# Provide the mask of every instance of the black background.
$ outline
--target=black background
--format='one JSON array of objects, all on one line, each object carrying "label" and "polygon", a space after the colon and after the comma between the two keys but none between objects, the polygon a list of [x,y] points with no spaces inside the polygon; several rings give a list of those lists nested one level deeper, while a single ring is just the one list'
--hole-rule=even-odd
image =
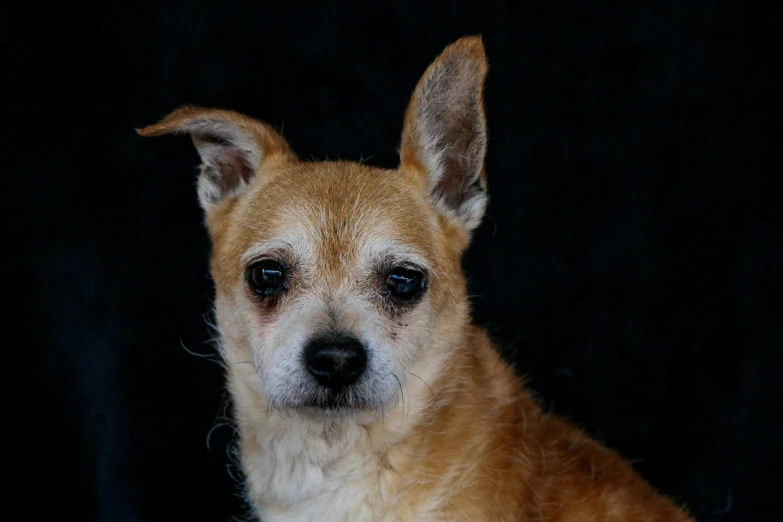
[{"label": "black background", "polygon": [[391,3],[124,2],[111,5],[19,3],[1,23],[7,42],[4,192],[7,315],[7,456],[21,466],[4,469],[20,491],[11,498],[34,520],[73,518],[84,521],[224,520],[244,514],[227,451],[233,430],[222,422],[226,401],[219,364],[187,353],[214,354],[205,321],[211,306],[207,237],[194,190],[197,156],[188,138],[141,139],[133,131],[185,103],[235,109],[276,125],[300,154],[317,158],[364,160],[394,168],[404,108],[419,76],[446,44],[466,34],[482,33],[491,65],[486,94],[490,134],[488,170],[492,203],[466,260],[477,320],[487,325],[551,410],[565,414],[629,458],[656,487],[686,503],[702,521],[760,521],[780,518],[783,281],[779,145],[780,55],[776,50],[779,17],[750,3],[718,1],[598,2],[432,2],[399,0]]}]

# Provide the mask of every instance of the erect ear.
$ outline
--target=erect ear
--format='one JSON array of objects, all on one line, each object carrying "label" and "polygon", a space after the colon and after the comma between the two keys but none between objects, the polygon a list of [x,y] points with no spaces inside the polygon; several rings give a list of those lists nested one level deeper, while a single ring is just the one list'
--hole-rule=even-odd
[{"label": "erect ear", "polygon": [[268,125],[233,111],[195,107],[183,107],[174,111],[155,124],[136,130],[141,136],[156,136],[173,133],[189,133],[202,161],[198,185],[198,194],[202,207],[207,210],[225,198],[236,197],[245,189],[256,175],[260,167],[268,162],[295,160],[295,155],[283,137]]},{"label": "erect ear", "polygon": [[486,183],[484,165],[487,143],[486,121],[483,104],[483,87],[488,67],[483,45],[480,37],[465,37],[448,46],[426,71],[416,87],[406,113],[401,146],[401,167],[418,171],[426,175],[428,188],[435,204],[469,232],[479,225],[487,204]]}]

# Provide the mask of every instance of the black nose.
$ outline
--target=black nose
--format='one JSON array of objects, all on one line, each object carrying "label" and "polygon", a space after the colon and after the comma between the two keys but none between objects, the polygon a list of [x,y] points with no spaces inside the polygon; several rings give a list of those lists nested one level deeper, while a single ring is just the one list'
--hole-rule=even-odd
[{"label": "black nose", "polygon": [[321,385],[332,388],[340,388],[355,383],[364,371],[367,363],[366,353],[361,343],[358,339],[348,336],[332,337],[317,337],[308,343],[304,353],[308,369]]}]

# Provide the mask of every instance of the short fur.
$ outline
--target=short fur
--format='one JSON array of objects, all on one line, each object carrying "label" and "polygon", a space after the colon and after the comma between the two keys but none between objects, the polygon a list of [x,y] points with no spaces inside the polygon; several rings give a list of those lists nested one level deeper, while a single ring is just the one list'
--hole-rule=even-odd
[{"label": "short fur", "polygon": [[[233,112],[189,107],[177,110],[157,124],[138,130],[144,137],[174,132],[190,133],[203,160],[199,194],[213,246],[211,269],[216,285],[216,315],[229,387],[234,401],[248,498],[263,521],[429,521],[691,521],[686,511],[652,489],[624,459],[563,420],[543,412],[493,346],[484,331],[471,323],[465,280],[460,261],[487,203],[484,161],[487,139],[482,93],[487,64],[481,39],[469,36],[450,45],[427,70],[415,90],[404,121],[399,168],[388,171],[350,162],[300,162],[283,138],[269,126]],[[308,375],[302,363],[303,345],[314,336],[347,331],[365,345],[369,361],[365,376],[347,392],[337,410],[312,406],[327,393]],[[405,306],[392,302],[383,287],[383,271],[394,265],[418,266],[427,276],[425,291],[418,302]],[[275,297],[260,298],[249,289],[244,271],[256,260],[272,258],[287,268],[287,289]]]}]

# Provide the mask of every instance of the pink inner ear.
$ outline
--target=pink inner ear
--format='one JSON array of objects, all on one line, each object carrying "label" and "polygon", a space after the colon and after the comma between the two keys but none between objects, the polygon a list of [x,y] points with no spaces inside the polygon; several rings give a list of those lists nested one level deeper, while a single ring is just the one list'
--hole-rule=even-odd
[{"label": "pink inner ear", "polygon": [[459,110],[461,104],[448,108],[452,112],[441,116],[445,131],[439,140],[439,146],[445,151],[440,163],[443,171],[435,189],[437,193],[450,208],[457,208],[472,195],[469,190],[479,179],[481,167],[481,148],[483,144],[475,123],[476,115],[471,113],[472,105],[468,104],[463,110]]},{"label": "pink inner ear", "polygon": [[254,169],[247,164],[240,151],[235,147],[224,145],[214,159],[214,167],[217,171],[213,175],[214,180],[223,194],[229,193],[251,180],[254,174]]}]

